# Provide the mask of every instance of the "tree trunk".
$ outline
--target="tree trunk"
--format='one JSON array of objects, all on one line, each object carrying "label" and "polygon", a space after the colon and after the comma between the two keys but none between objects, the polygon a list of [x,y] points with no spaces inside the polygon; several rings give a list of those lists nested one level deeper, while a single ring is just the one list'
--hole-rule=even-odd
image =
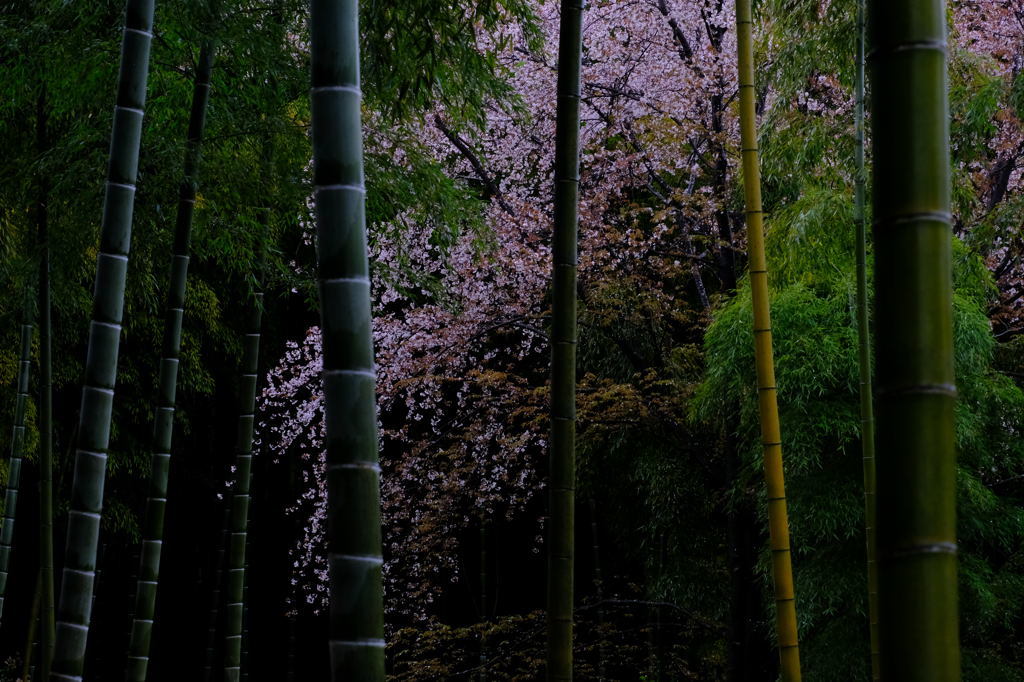
[{"label": "tree trunk", "polygon": [[881,677],[886,680],[943,682],[960,679],[957,592],[956,477],[954,420],[956,396],[953,357],[949,127],[947,96],[945,2],[938,0],[874,0],[869,4],[874,175],[873,192],[873,242],[875,246],[877,515],[877,535]]},{"label": "tree trunk", "polygon": [[369,274],[366,240],[359,67],[358,0],[311,0],[312,126],[317,229],[328,491],[328,555],[330,590],[329,638],[331,681],[383,682],[385,678],[378,443]]},{"label": "tree trunk", "polygon": [[770,542],[776,609],[776,623],[782,678],[784,682],[794,682],[801,679],[795,600],[792,572],[776,385],[774,371],[766,260],[765,256],[756,124],[753,59],[751,0],[737,0],[736,7],[742,153],[752,296],[754,315],[755,355],[764,464],[767,487]]}]

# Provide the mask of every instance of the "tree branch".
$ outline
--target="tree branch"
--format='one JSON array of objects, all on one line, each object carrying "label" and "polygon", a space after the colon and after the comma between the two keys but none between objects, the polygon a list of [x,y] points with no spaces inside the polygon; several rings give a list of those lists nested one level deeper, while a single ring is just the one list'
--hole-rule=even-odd
[{"label": "tree branch", "polygon": [[504,198],[497,184],[468,144],[457,134],[446,125],[439,115],[434,115],[434,124],[456,148],[471,165],[479,179],[483,182],[486,189],[486,199],[494,198],[506,213],[514,217],[515,213],[511,207]]}]

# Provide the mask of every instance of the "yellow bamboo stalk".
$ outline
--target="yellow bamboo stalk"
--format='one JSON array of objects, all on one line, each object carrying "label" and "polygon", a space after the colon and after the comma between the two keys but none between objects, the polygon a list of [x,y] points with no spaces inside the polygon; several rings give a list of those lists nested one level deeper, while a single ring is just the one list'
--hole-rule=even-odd
[{"label": "yellow bamboo stalk", "polygon": [[755,104],[751,0],[736,0],[741,142],[750,276],[754,323],[755,358],[764,467],[767,489],[770,542],[776,609],[776,623],[782,678],[784,682],[801,681],[797,624],[782,457],[781,436],[778,414],[776,381],[774,371],[766,257],[765,257]]}]

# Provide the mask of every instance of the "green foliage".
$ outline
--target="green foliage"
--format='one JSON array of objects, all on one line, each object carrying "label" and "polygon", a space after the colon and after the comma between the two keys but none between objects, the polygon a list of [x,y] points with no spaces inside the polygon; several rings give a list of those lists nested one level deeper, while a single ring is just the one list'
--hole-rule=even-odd
[{"label": "green foliage", "polygon": [[[597,680],[600,674],[608,680],[699,680],[711,678],[701,674],[692,664],[696,654],[682,643],[694,638],[694,632],[702,626],[688,614],[660,604],[638,599],[616,599],[601,601],[593,600],[583,603],[576,611],[574,639],[574,676],[582,680]],[[495,682],[522,682],[544,678],[544,613],[537,611],[523,615],[504,616],[493,621],[464,626],[439,626],[428,629],[405,629],[397,631],[389,642],[389,679],[401,682],[471,679],[482,677]]]},{"label": "green foliage", "polygon": [[771,235],[766,244],[767,259],[771,266],[770,283],[776,290],[797,284],[803,284],[811,288],[835,286],[844,288],[855,263],[854,230],[835,229],[839,225],[853,225],[853,198],[849,192],[813,187],[775,212],[769,226]]},{"label": "green foliage", "polygon": [[13,658],[7,658],[0,666],[0,682],[20,682],[20,670],[21,666],[17,660]]},{"label": "green foliage", "polygon": [[[307,33],[307,2],[279,0],[255,12],[244,3],[221,0],[216,18],[206,3],[167,0],[158,7],[140,164],[108,482],[109,493],[124,505],[105,515],[105,527],[131,540],[137,531],[141,485],[149,467],[150,420],[162,326],[163,291],[166,286],[193,76],[201,42],[212,37],[219,42],[199,177],[178,389],[181,406],[209,404],[224,373],[240,356],[236,331],[242,316],[233,302],[245,297],[260,278],[268,291],[299,291],[311,303],[315,298],[309,225],[308,57],[291,42]],[[36,272],[31,211],[36,203],[35,177],[47,176],[53,276],[55,384],[59,409],[72,410],[77,401],[59,398],[76,393],[81,374],[92,281],[124,4],[121,0],[88,3],[36,0],[11,4],[0,16],[0,139],[6,154],[0,171],[0,301],[21,301]],[[503,20],[517,26],[536,45],[531,5],[523,0],[487,1],[461,6],[422,2],[384,7],[364,2],[364,89],[373,124],[367,135],[368,218],[375,241],[402,236],[404,221],[416,220],[436,227],[432,245],[443,255],[461,229],[486,237],[478,193],[433,161],[418,134],[417,120],[440,104],[453,128],[472,129],[481,122],[486,106],[516,107],[493,49],[477,51],[477,40]],[[423,272],[406,252],[396,259],[402,272],[378,272],[441,299],[440,272]],[[11,370],[21,307],[0,305],[0,379]],[[34,117],[38,95],[45,89],[49,145],[41,155],[35,149]],[[74,434],[60,425],[75,421],[71,414],[58,414],[57,452],[63,457]],[[177,419],[182,436],[189,437],[195,420],[182,408]],[[270,338],[279,337],[282,321],[269,314]],[[269,229],[262,228],[258,213],[270,208]],[[287,295],[268,299],[271,308],[286,304]],[[403,151],[405,163],[394,163],[394,150]],[[0,400],[6,414],[11,398],[5,394]]]},{"label": "green foliage", "polygon": [[[754,3],[760,40],[755,52],[771,55],[771,59],[766,59],[760,54],[756,54],[755,63],[766,65],[765,79],[782,98],[794,97],[806,89],[812,76],[822,74],[834,74],[851,87],[854,79],[855,29],[855,3],[848,1],[823,3],[816,0],[763,0]],[[794,41],[793,36],[803,36],[814,35],[814,40],[798,39]]]},{"label": "green foliage", "polygon": [[950,62],[949,78],[950,82],[949,91],[951,123],[951,139],[955,141],[955,154],[962,158],[977,158],[989,153],[989,142],[996,131],[995,116],[1002,104],[1005,86],[1003,78],[994,74],[994,61],[963,50],[958,50]]},{"label": "green foliage", "polygon": [[810,114],[779,106],[769,111],[762,124],[759,141],[762,161],[762,179],[765,207],[772,208],[801,200],[801,192],[808,184],[820,187],[835,187],[844,185],[851,176],[850,171],[854,151],[852,130],[837,133],[835,120],[831,114]]},{"label": "green foliage", "polygon": [[389,118],[399,119],[440,106],[460,121],[482,126],[485,106],[492,101],[510,104],[511,89],[496,56],[513,37],[504,23],[517,24],[533,47],[538,48],[540,37],[533,23],[532,4],[525,0],[488,0],[469,3],[438,3],[433,0],[414,0],[395,4],[379,0],[364,3],[361,19],[365,39],[363,53],[364,90],[371,106]]},{"label": "green foliage", "polygon": [[[831,205],[831,194],[809,194],[777,215],[768,243],[780,270],[772,303],[776,361],[801,628],[808,669],[825,679],[850,679],[850,671],[863,669],[866,657],[862,486],[860,464],[856,336],[853,306],[852,247],[845,257],[828,257],[841,237],[826,236],[853,232],[849,215]],[[992,294],[992,279],[979,259],[958,242],[955,249],[955,363],[960,396],[957,415],[963,640],[968,659],[981,660],[990,650],[1010,647],[1021,618],[1017,604],[1005,594],[1017,595],[1023,577],[1014,562],[1005,562],[1024,543],[1024,512],[1016,495],[1006,495],[996,482],[1020,476],[1024,467],[1024,391],[993,369],[995,343],[985,311]],[[747,476],[736,484],[737,495],[759,470],[760,458],[748,283],[743,284],[736,298],[719,310],[705,337],[707,374],[694,399],[695,417],[731,428],[729,405],[740,405],[737,428]],[[1004,656],[999,679],[1015,679],[1024,670]],[[979,669],[995,670],[998,659],[989,655]],[[762,552],[762,573],[767,580],[767,550]],[[815,214],[823,217],[815,228],[806,221]]]},{"label": "green foliage", "polygon": [[1020,118],[1024,118],[1024,72],[1018,72],[1013,78],[1010,93],[1009,100],[1015,114]]},{"label": "green foliage", "polygon": [[[590,283],[581,293],[577,458],[578,500],[592,500],[601,541],[614,549],[599,548],[602,558],[606,594],[621,588],[624,579],[643,584],[641,597],[671,605],[664,620],[683,619],[699,626],[697,631],[680,633],[678,641],[687,652],[687,671],[703,680],[723,677],[729,577],[723,549],[722,510],[729,500],[719,481],[720,455],[715,432],[687,421],[687,409],[704,370],[699,331],[706,320],[698,311],[678,302],[669,303],[634,276]],[[577,557],[586,556],[593,541],[583,515],[588,506],[578,505]],[[614,660],[648,661],[648,654],[641,650],[630,660],[632,648],[622,643],[614,648]],[[575,656],[587,666],[586,655],[577,650]],[[663,672],[662,679],[687,679],[685,673],[676,678]],[[577,641],[591,646],[584,633]],[[620,679],[636,679],[635,670]],[[580,611],[584,622],[593,615]]]}]

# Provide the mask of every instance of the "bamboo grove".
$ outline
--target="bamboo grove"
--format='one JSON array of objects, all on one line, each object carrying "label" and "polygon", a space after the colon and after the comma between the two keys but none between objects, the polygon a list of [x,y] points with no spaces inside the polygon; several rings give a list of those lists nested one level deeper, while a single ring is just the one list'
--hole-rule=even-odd
[{"label": "bamboo grove", "polygon": [[748,0],[372,2],[353,0],[108,0],[87,4],[26,0],[0,12],[0,138],[8,151],[0,170],[0,413],[9,421],[0,540],[0,680],[515,680],[1015,680],[1024,670],[1024,245],[1019,234],[1024,202],[1024,7],[1002,2]]}]

